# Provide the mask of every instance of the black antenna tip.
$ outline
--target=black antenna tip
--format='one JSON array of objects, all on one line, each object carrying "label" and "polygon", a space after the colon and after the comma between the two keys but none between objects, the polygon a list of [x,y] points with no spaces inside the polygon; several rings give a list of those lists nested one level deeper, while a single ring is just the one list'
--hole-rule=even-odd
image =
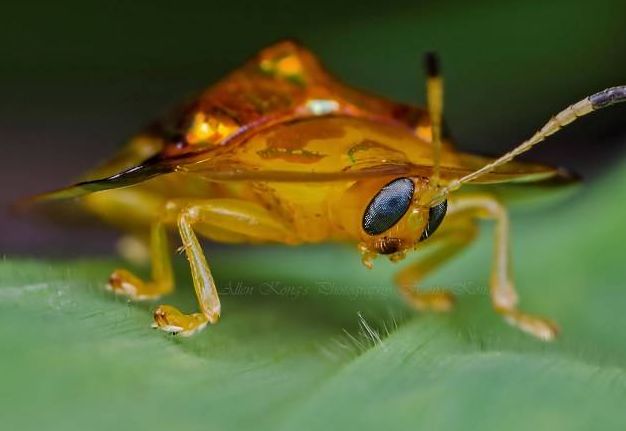
[{"label": "black antenna tip", "polygon": [[594,110],[600,109],[615,104],[622,102],[626,102],[626,86],[619,86],[615,87],[609,88],[597,93],[596,93],[588,97],[591,103]]},{"label": "black antenna tip", "polygon": [[440,76],[440,70],[439,59],[436,53],[431,51],[425,54],[425,65],[426,73],[428,77],[435,77]]}]

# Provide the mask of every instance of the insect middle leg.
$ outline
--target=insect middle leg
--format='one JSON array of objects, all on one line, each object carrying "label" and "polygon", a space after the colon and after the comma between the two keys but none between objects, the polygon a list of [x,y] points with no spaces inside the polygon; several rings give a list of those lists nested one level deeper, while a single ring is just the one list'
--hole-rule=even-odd
[{"label": "insect middle leg", "polygon": [[118,294],[126,295],[135,300],[143,300],[156,299],[163,295],[171,292],[174,287],[174,280],[172,266],[169,254],[169,251],[166,228],[162,222],[152,222],[150,230],[150,250],[152,277],[151,281],[145,282],[127,270],[123,269],[118,269],[113,272],[109,278],[107,288]]},{"label": "insect middle leg", "polygon": [[96,193],[85,196],[82,202],[85,207],[103,220],[128,232],[135,237],[149,244],[152,272],[151,280],[145,282],[130,272],[124,269],[116,269],[109,278],[107,288],[118,294],[125,295],[134,300],[144,300],[155,299],[172,291],[174,287],[174,280],[167,237],[166,226],[163,220],[163,212],[164,200],[158,196],[141,189],[127,188]]},{"label": "insect middle leg", "polygon": [[449,212],[451,216],[464,214],[468,217],[473,217],[495,221],[493,265],[490,281],[490,293],[494,309],[510,324],[517,327],[523,331],[545,341],[553,340],[559,332],[556,324],[547,319],[527,314],[518,309],[518,295],[515,289],[511,274],[511,268],[509,244],[509,219],[505,207],[495,198],[486,194],[476,194],[450,199],[449,204]]},{"label": "insect middle leg", "polygon": [[452,293],[444,291],[421,292],[417,286],[422,279],[434,270],[456,255],[472,242],[476,234],[476,226],[468,222],[454,226],[449,224],[436,235],[425,243],[423,249],[427,254],[398,272],[394,279],[400,293],[411,306],[420,311],[436,311],[441,312],[450,310],[454,303],[454,297]]},{"label": "insect middle leg", "polygon": [[193,283],[200,311],[199,313],[185,314],[173,306],[161,304],[154,313],[154,326],[167,332],[188,336],[202,329],[209,323],[214,324],[219,320],[221,309],[219,297],[210,268],[194,231],[194,226],[208,237],[218,237],[224,240],[240,241],[247,237],[249,241],[289,242],[293,235],[289,230],[288,226],[260,206],[253,203],[231,199],[211,199],[211,200],[191,202],[181,201],[173,201],[168,204],[169,211],[177,213],[176,220],[183,247],[190,265]]}]

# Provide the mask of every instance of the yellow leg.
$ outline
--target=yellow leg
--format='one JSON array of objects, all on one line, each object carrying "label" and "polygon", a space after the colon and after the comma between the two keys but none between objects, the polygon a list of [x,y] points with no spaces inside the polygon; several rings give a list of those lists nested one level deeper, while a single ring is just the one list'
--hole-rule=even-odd
[{"label": "yellow leg", "polygon": [[285,238],[288,229],[263,208],[257,205],[231,199],[214,199],[212,200],[192,202],[176,201],[169,203],[168,210],[178,212],[177,223],[183,246],[190,265],[195,292],[200,309],[200,313],[185,314],[171,305],[161,305],[154,313],[154,327],[172,333],[189,336],[203,329],[209,323],[214,324],[219,320],[221,309],[219,297],[212,274],[194,230],[194,225],[209,236],[212,229],[217,229],[222,236],[231,233],[238,239],[245,235],[260,241],[259,232],[269,241]]},{"label": "yellow leg", "polygon": [[454,297],[452,293],[444,291],[422,292],[417,288],[417,284],[428,274],[460,252],[474,239],[476,228],[469,224],[467,226],[440,232],[436,236],[424,243],[429,248],[435,248],[430,253],[399,271],[395,277],[395,282],[400,293],[411,306],[420,311],[430,310],[440,312],[449,311],[454,303]]},{"label": "yellow leg", "polygon": [[152,270],[152,278],[149,282],[145,282],[128,271],[123,269],[118,269],[113,272],[109,278],[107,288],[117,294],[125,295],[134,300],[144,300],[155,299],[172,291],[174,286],[173,273],[168,248],[167,234],[163,223],[153,223],[151,227],[150,238],[150,251]]},{"label": "yellow leg", "polygon": [[202,329],[209,323],[215,323],[219,320],[221,308],[219,298],[211,272],[198,240],[192,229],[193,218],[188,211],[183,211],[178,218],[178,227],[184,249],[191,268],[193,284],[201,313],[185,314],[172,306],[162,304],[154,313],[154,326],[167,332],[188,336]]},{"label": "yellow leg", "polygon": [[554,339],[558,333],[558,328],[555,323],[547,319],[526,314],[518,309],[518,296],[512,280],[509,245],[509,219],[505,208],[492,196],[480,194],[463,196],[449,201],[449,214],[465,212],[479,218],[493,220],[495,224],[494,263],[490,280],[490,291],[494,309],[503,316],[508,323],[542,340],[547,341]]}]

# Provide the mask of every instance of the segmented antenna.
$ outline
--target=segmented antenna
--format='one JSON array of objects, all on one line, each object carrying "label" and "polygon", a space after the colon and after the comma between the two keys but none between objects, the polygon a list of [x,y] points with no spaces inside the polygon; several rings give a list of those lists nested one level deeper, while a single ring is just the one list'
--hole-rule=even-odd
[{"label": "segmented antenna", "polygon": [[427,107],[431,121],[433,156],[433,172],[432,179],[434,184],[438,185],[440,177],[441,139],[441,129],[443,106],[443,80],[441,76],[438,57],[434,52],[428,52],[425,57],[425,69],[427,77],[426,85]]},{"label": "segmented antenna", "polygon": [[534,146],[572,122],[594,111],[622,102],[626,102],[626,85],[622,85],[606,89],[587,97],[576,103],[569,106],[553,117],[538,131],[530,138],[511,151],[502,156],[496,160],[469,174],[459,179],[451,181],[448,186],[441,190],[440,196],[444,196],[450,192],[456,190],[462,186],[462,184],[470,182],[504,164],[509,162],[519,155],[529,150]]}]

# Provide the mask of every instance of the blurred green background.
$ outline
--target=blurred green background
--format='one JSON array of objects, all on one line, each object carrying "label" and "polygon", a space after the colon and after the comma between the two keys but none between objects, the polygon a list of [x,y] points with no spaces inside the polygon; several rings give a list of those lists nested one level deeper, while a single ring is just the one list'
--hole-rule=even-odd
[{"label": "blurred green background", "polygon": [[[191,339],[172,338],[148,329],[153,304],[132,305],[103,293],[102,284],[111,270],[122,263],[110,257],[93,259],[94,255],[112,256],[115,232],[38,223],[3,212],[0,217],[0,409],[1,429],[352,429],[624,429],[626,425],[626,294],[623,246],[626,240],[625,106],[619,106],[580,121],[528,155],[529,159],[569,167],[589,179],[579,191],[538,208],[516,207],[512,215],[516,277],[524,308],[553,317],[563,326],[563,339],[546,346],[505,326],[491,310],[485,288],[491,253],[491,229],[487,224],[477,244],[427,282],[425,286],[451,288],[460,295],[457,311],[447,316],[417,315],[404,306],[391,289],[392,266],[380,261],[373,272],[363,269],[351,247],[260,248],[206,247],[223,296],[223,321]],[[435,48],[442,56],[446,83],[446,118],[460,148],[498,155],[525,138],[560,108],[600,89],[626,82],[626,4],[622,1],[475,1],[317,2],[40,1],[4,2],[0,16],[0,135],[2,188],[0,194],[1,207],[21,196],[63,185],[111,154],[134,131],[160,113],[227,73],[264,45],[285,37],[295,37],[308,46],[344,81],[394,99],[422,104],[424,96],[421,54]],[[194,307],[187,267],[181,257],[177,260],[179,290],[170,302],[189,310]]]}]

